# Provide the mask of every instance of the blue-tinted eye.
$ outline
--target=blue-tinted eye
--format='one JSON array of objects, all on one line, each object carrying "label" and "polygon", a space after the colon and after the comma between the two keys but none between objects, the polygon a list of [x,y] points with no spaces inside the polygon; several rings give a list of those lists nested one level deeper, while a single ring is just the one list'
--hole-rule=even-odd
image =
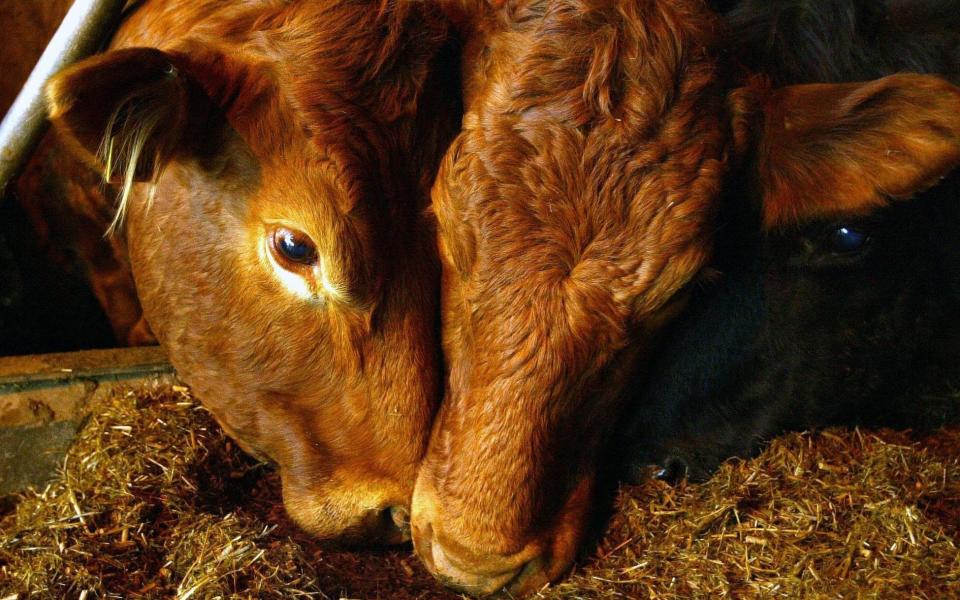
[{"label": "blue-tinted eye", "polygon": [[869,238],[868,234],[864,231],[851,226],[844,226],[842,225],[835,228],[831,235],[831,239],[832,251],[840,253],[848,253],[855,252],[863,248]]},{"label": "blue-tinted eye", "polygon": [[283,258],[291,262],[309,265],[315,263],[317,258],[316,248],[312,241],[304,234],[285,228],[281,228],[274,233],[273,242],[274,247],[279,255]]}]

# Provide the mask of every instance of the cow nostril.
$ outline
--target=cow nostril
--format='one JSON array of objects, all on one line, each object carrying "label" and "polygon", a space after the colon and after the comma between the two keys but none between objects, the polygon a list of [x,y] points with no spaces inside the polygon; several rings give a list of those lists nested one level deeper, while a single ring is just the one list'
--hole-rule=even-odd
[{"label": "cow nostril", "polygon": [[410,526],[410,513],[407,507],[396,505],[385,509],[389,512],[389,516],[393,524],[402,531],[409,532]]},{"label": "cow nostril", "polygon": [[403,543],[409,541],[411,537],[409,512],[407,508],[399,505],[394,505],[378,510],[376,518],[377,528],[381,531],[385,540],[389,544]]},{"label": "cow nostril", "polygon": [[511,590],[518,590],[530,587],[528,582],[536,580],[538,587],[547,581],[543,575],[545,564],[544,560],[542,556],[538,556],[529,561],[517,569],[515,576],[506,583],[502,588],[508,592]]}]

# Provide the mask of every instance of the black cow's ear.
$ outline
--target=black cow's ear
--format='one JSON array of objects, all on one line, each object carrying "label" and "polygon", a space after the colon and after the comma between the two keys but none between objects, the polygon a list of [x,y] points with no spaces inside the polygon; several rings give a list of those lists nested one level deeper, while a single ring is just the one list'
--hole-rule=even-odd
[{"label": "black cow's ear", "polygon": [[750,167],[761,191],[764,223],[767,228],[804,220],[864,214],[895,199],[907,199],[930,187],[960,164],[960,89],[937,77],[924,75],[896,75],[865,83],[799,85],[741,93],[741,111],[733,111],[735,138],[752,152]]},{"label": "black cow's ear", "polygon": [[51,121],[62,142],[88,164],[103,172],[106,180],[128,186],[133,182],[149,180],[171,155],[181,139],[188,122],[194,86],[172,56],[153,48],[131,48],[112,51],[84,60],[62,71],[49,82],[46,89]]}]

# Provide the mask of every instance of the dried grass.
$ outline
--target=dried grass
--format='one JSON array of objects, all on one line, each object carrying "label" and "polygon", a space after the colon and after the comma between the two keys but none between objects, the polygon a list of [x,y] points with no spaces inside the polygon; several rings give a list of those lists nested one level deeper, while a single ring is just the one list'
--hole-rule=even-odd
[{"label": "dried grass", "polygon": [[760,457],[747,461],[728,461],[708,483],[671,486],[654,480],[641,487],[621,491],[618,507],[595,558],[567,581],[541,595],[546,598],[919,598],[942,599],[960,596],[960,430],[953,429],[916,441],[904,433],[830,430],[815,434],[792,434],[774,441]]},{"label": "dried grass", "polygon": [[[116,395],[95,407],[59,477],[44,490],[24,493],[0,522],[0,598],[295,598],[458,598],[436,586],[408,550],[335,552],[319,548],[287,522],[280,507],[277,475],[238,452],[185,390],[159,393],[139,391]],[[539,592],[540,598],[694,598],[701,597],[960,598],[960,428],[916,439],[905,433],[838,431],[781,437],[755,460],[728,462],[709,483],[672,486],[654,481],[621,490],[613,516],[598,549],[567,581]]]}]

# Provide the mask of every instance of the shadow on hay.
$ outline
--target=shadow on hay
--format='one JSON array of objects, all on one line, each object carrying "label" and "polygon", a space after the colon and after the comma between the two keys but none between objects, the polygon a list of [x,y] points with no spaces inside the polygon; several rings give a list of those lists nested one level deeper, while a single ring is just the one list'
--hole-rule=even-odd
[{"label": "shadow on hay", "polygon": [[235,448],[229,441],[222,445],[210,448],[208,453],[187,467],[184,478],[188,487],[196,489],[197,493],[189,501],[194,510],[220,516],[236,512],[249,513],[266,520],[270,515],[264,512],[265,507],[281,502],[279,476],[268,466],[260,463]]}]

